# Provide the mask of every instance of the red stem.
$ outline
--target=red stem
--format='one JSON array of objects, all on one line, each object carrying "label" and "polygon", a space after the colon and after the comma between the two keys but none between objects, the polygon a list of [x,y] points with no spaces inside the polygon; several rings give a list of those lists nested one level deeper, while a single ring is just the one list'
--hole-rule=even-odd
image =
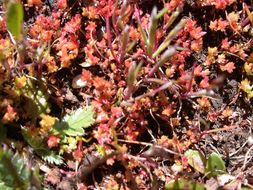
[{"label": "red stem", "polygon": [[193,69],[191,75],[190,81],[187,91],[188,92],[192,91],[191,90],[192,85],[194,77],[194,70],[196,67],[196,63],[193,64]]}]

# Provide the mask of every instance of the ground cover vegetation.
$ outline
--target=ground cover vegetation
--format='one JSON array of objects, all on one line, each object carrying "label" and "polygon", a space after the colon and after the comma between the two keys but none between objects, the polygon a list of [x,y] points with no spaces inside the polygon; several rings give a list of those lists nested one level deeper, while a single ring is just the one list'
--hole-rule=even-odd
[{"label": "ground cover vegetation", "polygon": [[253,133],[253,109],[252,105],[253,91],[253,2],[248,0],[65,0],[0,0],[0,189],[81,189],[135,190],[142,189],[169,189],[208,190],[223,189],[228,190],[253,189]]}]

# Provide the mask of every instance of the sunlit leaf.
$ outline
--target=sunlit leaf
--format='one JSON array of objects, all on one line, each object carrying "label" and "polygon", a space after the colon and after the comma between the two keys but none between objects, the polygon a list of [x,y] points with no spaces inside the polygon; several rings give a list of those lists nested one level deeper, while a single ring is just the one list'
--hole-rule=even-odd
[{"label": "sunlit leaf", "polygon": [[20,99],[25,106],[23,108],[25,112],[24,114],[28,117],[32,118],[33,120],[37,119],[39,115],[44,114],[46,114],[50,112],[50,106],[48,100],[49,99],[47,86],[45,84],[42,80],[37,80],[29,78],[25,78],[21,77],[20,78],[16,78],[15,83],[15,91],[20,98]]},{"label": "sunlit leaf", "polygon": [[84,128],[86,128],[92,125],[95,121],[94,117],[95,113],[93,112],[92,107],[88,107],[86,108],[80,108],[70,114],[65,116],[62,121],[55,124],[53,129],[53,133],[55,134],[59,134],[73,136],[80,136],[84,135]]},{"label": "sunlit leaf", "polygon": [[241,88],[239,89],[242,89],[246,94],[247,92],[247,96],[249,99],[253,98],[253,86],[247,78],[243,80],[242,80],[239,87]]},{"label": "sunlit leaf", "polygon": [[179,180],[174,180],[170,182],[165,185],[165,190],[185,190],[183,189],[192,190],[205,190],[204,185],[200,184],[201,183],[196,183],[192,181],[184,179],[177,179]]},{"label": "sunlit leaf", "polygon": [[193,167],[196,170],[201,173],[205,173],[205,165],[206,161],[204,157],[200,152],[196,150],[191,150],[191,149],[185,152],[185,156],[187,157],[189,165]]},{"label": "sunlit leaf", "polygon": [[21,3],[10,3],[10,4],[7,11],[7,25],[8,29],[12,34],[14,36],[17,38],[20,38],[22,25],[23,21],[24,14],[23,11],[23,7]]}]

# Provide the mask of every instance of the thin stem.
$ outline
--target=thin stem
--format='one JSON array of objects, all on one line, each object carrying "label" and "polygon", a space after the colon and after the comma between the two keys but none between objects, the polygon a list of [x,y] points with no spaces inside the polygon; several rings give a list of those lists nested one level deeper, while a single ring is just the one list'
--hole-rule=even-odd
[{"label": "thin stem", "polygon": [[[155,96],[158,92],[168,89],[171,91],[173,91],[173,93],[177,93],[177,89],[175,88],[177,88],[173,81],[165,81],[163,85],[154,90],[152,90],[149,92],[143,94],[134,98],[127,100],[129,101],[123,102],[122,101],[123,105],[127,105],[131,104],[131,103],[139,100],[146,97],[151,97]],[[161,82],[163,81],[158,81]]]},{"label": "thin stem", "polygon": [[202,132],[201,135],[202,136],[206,134],[217,133],[218,132],[230,130],[239,127],[237,125],[234,125],[226,127],[215,129],[213,129],[205,131]]},{"label": "thin stem", "polygon": [[194,78],[194,71],[196,67],[196,63],[194,63],[193,66],[193,68],[191,73],[189,85],[187,89],[187,92],[191,92],[193,82]]},{"label": "thin stem", "polygon": [[155,147],[153,148],[158,148],[162,149],[171,154],[179,156],[183,156],[183,155],[177,152],[171,150],[160,145],[153,145],[155,144],[145,142],[137,141],[130,140],[118,139],[118,142],[126,143],[135,144],[141,145]]}]

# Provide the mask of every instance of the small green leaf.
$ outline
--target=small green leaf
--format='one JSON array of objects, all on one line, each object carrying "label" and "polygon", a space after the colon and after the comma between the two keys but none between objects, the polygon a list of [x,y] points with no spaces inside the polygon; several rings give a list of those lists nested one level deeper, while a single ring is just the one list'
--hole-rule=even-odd
[{"label": "small green leaf", "polygon": [[185,152],[185,156],[187,157],[189,165],[193,167],[196,170],[201,173],[205,173],[205,166],[206,160],[204,156],[198,151],[196,150],[190,150],[192,149],[189,150]]},{"label": "small green leaf", "polygon": [[200,184],[201,183],[196,183],[189,180],[183,179],[177,179],[179,180],[175,180],[171,181],[165,185],[165,190],[185,190],[183,189],[192,190],[205,190],[204,185]]},{"label": "small green leaf", "polygon": [[219,154],[215,153],[212,153],[208,158],[206,168],[205,174],[206,173],[208,177],[216,176],[220,174],[225,173],[226,169],[224,161],[222,159]]},{"label": "small green leaf", "polygon": [[61,122],[56,123],[53,128],[53,133],[55,134],[59,134],[73,136],[80,136],[84,135],[84,128],[86,128],[90,126],[95,122],[94,117],[95,113],[93,112],[92,107],[89,107],[85,108],[80,108],[75,111],[69,115],[66,115]]},{"label": "small green leaf", "polygon": [[59,165],[63,163],[63,160],[61,156],[56,154],[56,152],[49,149],[45,143],[44,139],[41,138],[37,136],[31,136],[29,131],[25,128],[22,128],[22,134],[26,142],[33,148],[36,153],[37,154],[45,161],[49,163]]},{"label": "small green leaf", "polygon": [[41,156],[42,159],[50,164],[60,165],[63,164],[63,158],[59,155],[54,152],[55,151],[45,150],[38,150],[36,153]]},{"label": "small green leaf", "polygon": [[23,11],[23,7],[21,3],[10,3],[10,4],[7,11],[7,25],[8,29],[12,34],[14,36],[19,39],[20,37],[21,31],[23,20],[24,15]]}]

